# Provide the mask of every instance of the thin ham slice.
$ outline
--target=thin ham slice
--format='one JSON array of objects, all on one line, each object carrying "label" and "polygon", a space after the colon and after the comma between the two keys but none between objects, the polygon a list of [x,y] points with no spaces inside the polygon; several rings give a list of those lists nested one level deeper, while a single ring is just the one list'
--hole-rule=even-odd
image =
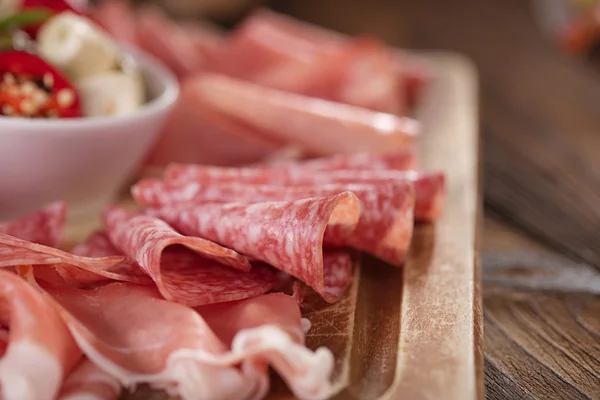
[{"label": "thin ham slice", "polygon": [[165,179],[169,182],[195,182],[208,185],[208,184],[247,183],[291,186],[304,185],[314,185],[334,183],[355,184],[382,184],[409,181],[413,182],[415,187],[415,205],[414,216],[417,221],[427,222],[436,220],[442,213],[446,195],[445,175],[439,172],[396,171],[392,170],[371,171],[351,170],[316,171],[297,169],[290,170],[273,168],[224,168],[173,164],[168,167],[165,174]]},{"label": "thin ham slice", "polygon": [[249,260],[234,251],[199,237],[187,237],[178,233],[163,221],[147,216],[133,214],[121,208],[114,207],[105,211],[104,220],[111,242],[131,259],[136,261],[143,270],[150,276],[165,299],[192,306],[242,299],[264,293],[277,284],[279,277],[267,266],[257,263],[251,266]]},{"label": "thin ham slice", "polygon": [[76,364],[81,354],[67,329],[54,309],[35,288],[18,276],[10,272],[0,271],[0,297],[2,301],[2,319],[7,322],[9,330],[6,350],[0,360],[0,397],[5,400],[54,400],[60,388],[62,381]]},{"label": "thin ham slice", "polygon": [[89,16],[95,22],[102,27],[116,39],[117,41],[131,45],[138,45],[138,36],[136,30],[135,19],[135,15],[133,11],[125,1],[121,0],[103,0],[98,6],[93,9]]},{"label": "thin ham slice", "polygon": [[189,203],[197,204],[208,203],[281,201],[299,200],[305,198],[334,195],[348,190],[355,194],[361,202],[360,218],[353,234],[346,238],[324,237],[328,245],[346,246],[365,251],[396,266],[403,265],[412,235],[413,227],[414,189],[411,182],[402,181],[396,184],[375,185],[345,184],[333,184],[314,186],[302,186],[286,187],[266,185],[240,184],[218,184],[204,185],[194,182],[182,185],[171,185],[161,181],[147,180],[139,183],[131,189],[137,201],[145,206],[159,207],[171,204],[175,205]]},{"label": "thin ham slice", "polygon": [[269,202],[249,204],[239,203],[196,205],[177,205],[147,211],[153,215],[162,218],[184,234],[200,236],[216,242],[271,265],[305,282],[329,302],[335,302],[341,298],[350,282],[351,259],[346,253],[332,252],[323,252],[324,238],[333,238],[343,240],[352,235],[358,222],[360,213],[360,202],[356,196],[348,191],[333,196],[284,202]]},{"label": "thin ham slice", "polygon": [[194,89],[204,105],[222,116],[255,128],[263,134],[279,141],[299,145],[318,155],[328,155],[338,153],[377,152],[386,152],[411,142],[419,130],[419,125],[414,119],[376,112],[363,108],[272,89],[217,74],[203,74],[194,81]]},{"label": "thin ham slice", "polygon": [[[304,346],[304,330],[300,310],[294,298],[281,293],[274,293],[240,301],[197,308],[198,313],[203,317],[214,332],[227,346],[235,348],[241,342],[256,342],[252,345],[258,347],[265,345],[265,341],[287,343],[280,347],[280,354],[275,353],[267,356],[251,357],[243,361],[242,369],[247,376],[255,376],[258,383],[254,398],[264,398],[269,390],[268,364],[272,364],[295,394],[301,398],[314,398],[322,396],[324,392],[315,394],[302,376],[307,374],[306,366],[312,358]],[[330,375],[333,361],[326,352],[322,352],[322,363],[310,365],[311,374],[319,373],[325,377]]]},{"label": "thin ham slice", "polygon": [[90,360],[108,374],[118,379],[122,385],[129,387],[138,383],[149,383],[152,388],[167,391],[170,396],[180,396],[183,400],[200,399],[252,399],[260,391],[259,380],[243,369],[239,370],[235,366],[248,360],[266,360],[274,366],[301,399],[325,399],[331,390],[329,379],[333,366],[332,354],[324,348],[313,352],[298,345],[278,325],[269,325],[239,332],[232,341],[231,350],[220,340],[197,312],[187,307],[160,299],[160,294],[152,289],[124,283],[115,283],[90,291],[44,287],[54,300],[75,340]]},{"label": "thin ham slice", "polygon": [[77,367],[68,377],[63,384],[58,400],[117,400],[121,392],[121,387],[119,381],[101,369],[86,358]]},{"label": "thin ham slice", "polygon": [[35,212],[19,218],[9,221],[0,223],[0,233],[6,234],[35,243],[53,247],[57,247],[61,242],[66,219],[67,205],[63,202],[55,202]]},{"label": "thin ham slice", "polygon": [[[414,170],[417,166],[417,161],[415,153],[415,149],[411,146],[406,147],[393,151],[377,154],[370,153],[338,154],[327,157],[323,157],[300,161],[295,160],[286,162],[279,162],[276,167],[279,170],[285,169],[298,174],[309,170],[316,171],[355,170]],[[255,167],[262,167],[258,163]],[[265,166],[271,167],[269,164]]]}]

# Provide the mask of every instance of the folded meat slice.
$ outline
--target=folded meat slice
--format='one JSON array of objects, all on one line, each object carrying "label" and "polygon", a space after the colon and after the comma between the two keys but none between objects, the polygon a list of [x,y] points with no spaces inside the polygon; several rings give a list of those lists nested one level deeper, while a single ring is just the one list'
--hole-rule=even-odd
[{"label": "folded meat slice", "polygon": [[56,268],[57,270],[75,268],[87,271],[94,274],[117,280],[129,280],[129,276],[123,276],[110,270],[125,261],[125,256],[96,257],[85,257],[72,254],[50,247],[37,244],[0,233],[0,268],[7,268],[28,265],[38,266],[42,269],[49,269]]},{"label": "folded meat slice", "polygon": [[165,222],[152,217],[134,214],[118,207],[113,207],[105,211],[104,218],[107,231],[112,243],[131,259],[138,263],[141,268],[150,276],[165,299],[193,306],[240,299],[265,293],[278,283],[279,278],[270,267],[257,263],[252,266],[247,258],[214,242],[198,237],[187,237],[178,233]]},{"label": "folded meat slice", "polygon": [[66,220],[67,205],[63,202],[56,202],[46,206],[35,212],[13,220],[4,222],[0,222],[0,233],[6,234],[35,243],[53,247],[57,247],[61,242]]},{"label": "folded meat slice", "polygon": [[134,12],[124,0],[104,0],[92,9],[89,17],[96,23],[105,29],[115,39],[120,42],[126,43],[130,45],[136,45],[138,44]]},{"label": "folded meat slice", "polygon": [[76,364],[81,354],[60,317],[39,291],[17,275],[6,271],[0,271],[0,292],[2,319],[8,327],[7,347],[0,360],[0,397],[5,400],[54,400],[65,377]]},{"label": "folded meat slice", "polygon": [[348,191],[333,196],[283,202],[209,204],[203,205],[173,205],[147,211],[164,220],[186,235],[195,235],[209,239],[266,263],[307,283],[328,302],[335,302],[341,298],[350,282],[351,258],[345,253],[323,251],[324,238],[334,238],[343,242],[355,231],[360,215],[360,202],[356,196]]},{"label": "folded meat slice", "polygon": [[[350,170],[414,170],[417,166],[417,161],[414,146],[407,146],[400,149],[383,153],[374,154],[365,152],[350,154],[338,154],[327,157],[323,157],[300,161],[279,162],[276,167],[278,171],[284,169],[291,173],[295,173],[300,174],[307,171],[332,171],[345,169]],[[252,167],[260,167],[264,166],[268,168],[273,166],[258,164]]]},{"label": "folded meat slice", "polygon": [[349,190],[356,195],[361,204],[360,218],[354,232],[347,238],[326,235],[324,239],[326,244],[337,246],[347,246],[367,252],[396,266],[403,265],[413,232],[414,189],[412,182],[403,181],[393,184],[374,185],[362,184],[336,184],[284,187],[272,185],[238,184],[215,184],[205,185],[193,182],[181,185],[171,185],[161,181],[147,180],[140,183],[132,188],[132,192],[137,201],[143,205],[155,207],[190,203],[194,204],[213,203],[242,202],[287,201],[316,197],[335,195]]},{"label": "folded meat slice", "polygon": [[297,350],[295,342],[276,325],[261,327],[263,331],[251,330],[252,335],[241,332],[233,340],[231,350],[218,338],[200,315],[192,309],[179,304],[160,299],[160,295],[154,289],[123,283],[115,283],[90,291],[64,288],[58,289],[44,287],[56,302],[62,316],[77,342],[88,358],[108,374],[118,379],[123,386],[130,387],[138,383],[147,383],[155,389],[166,390],[169,395],[178,396],[184,400],[199,399],[256,399],[258,379],[234,367],[248,360],[269,360],[286,377],[295,375],[293,388],[303,384],[307,394],[298,398],[325,398],[330,389],[329,378],[333,364],[331,353],[325,349],[320,349],[313,353],[307,349]]},{"label": "folded meat slice", "polygon": [[[93,286],[93,285],[112,280],[123,281],[141,284],[152,284],[152,280],[140,267],[135,261],[128,258],[122,262],[105,269],[102,275],[82,269],[77,269],[59,265],[54,268],[66,284],[79,287]],[[116,248],[110,241],[105,232],[94,232],[84,241],[71,250],[72,254],[80,256],[96,258],[115,256],[119,256],[123,257],[123,253]]]},{"label": "folded meat slice", "polygon": [[90,361],[86,357],[67,378],[64,383],[57,400],[117,400],[121,392],[121,386],[118,380],[101,369]]},{"label": "folded meat slice", "polygon": [[165,174],[166,182],[194,182],[204,184],[222,184],[245,183],[279,185],[288,186],[328,184],[332,183],[355,184],[382,184],[409,181],[414,183],[415,191],[415,205],[414,216],[417,221],[433,221],[440,217],[443,210],[446,194],[445,175],[441,172],[430,172],[379,170],[375,171],[363,170],[334,170],[330,171],[290,170],[274,168],[224,168],[173,164],[168,167]]},{"label": "folded meat slice", "polygon": [[374,111],[362,108],[268,88],[255,84],[216,74],[203,74],[194,81],[194,87],[202,103],[211,110],[235,121],[257,129],[262,134],[284,143],[296,144],[317,155],[327,155],[339,153],[374,152],[386,152],[412,142],[419,129],[418,123],[412,119]]},{"label": "folded meat slice", "polygon": [[260,162],[273,152],[282,147],[282,143],[268,138],[254,128],[238,123],[211,111],[207,106],[202,92],[197,89],[199,78],[191,78],[183,82],[179,99],[164,131],[149,157],[146,163],[151,166],[163,166],[170,162],[193,163],[212,165],[241,165]]},{"label": "folded meat slice", "polygon": [[[248,377],[254,377],[258,383],[254,398],[264,398],[269,390],[268,364],[270,364],[282,377],[298,398],[322,398],[327,395],[328,386],[325,382],[332,372],[334,360],[329,352],[318,349],[315,355],[304,347],[305,334],[299,307],[295,299],[282,293],[274,293],[234,302],[200,307],[196,309],[219,338],[235,352],[246,344],[256,349],[278,343],[278,351],[262,353],[246,358],[242,364],[242,370]],[[320,380],[314,383],[305,378],[309,375],[320,376]]]},{"label": "folded meat slice", "polygon": [[355,39],[350,39],[342,45],[330,51],[324,51],[310,61],[291,60],[285,63],[275,65],[253,78],[252,81],[269,87],[370,109],[400,115],[405,112],[404,99],[400,91],[403,75],[398,73],[395,57],[382,42],[370,37],[359,37]]}]

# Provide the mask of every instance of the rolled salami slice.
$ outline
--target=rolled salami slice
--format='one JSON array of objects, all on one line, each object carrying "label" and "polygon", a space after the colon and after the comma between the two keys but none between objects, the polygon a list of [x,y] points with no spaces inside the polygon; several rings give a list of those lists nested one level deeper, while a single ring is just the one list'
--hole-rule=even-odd
[{"label": "rolled salami slice", "polygon": [[356,196],[349,191],[333,196],[284,202],[267,202],[250,204],[238,203],[195,205],[180,205],[151,210],[148,212],[165,220],[181,232],[188,235],[196,235],[216,242],[261,261],[265,262],[307,283],[328,302],[335,302],[341,298],[350,282],[351,258],[344,252],[323,252],[323,238],[329,235],[343,242],[354,232],[360,216],[360,202]]},{"label": "rolled salami slice", "polygon": [[211,184],[205,185],[194,182],[182,185],[171,185],[161,181],[148,180],[140,183],[131,190],[138,202],[147,206],[157,207],[189,203],[198,204],[209,203],[287,201],[315,197],[336,195],[347,190],[353,192],[361,202],[361,213],[355,232],[346,239],[330,235],[324,237],[325,243],[330,245],[347,246],[367,252],[396,266],[402,265],[406,256],[413,230],[414,190],[411,182],[401,181],[397,183],[376,185],[362,184],[329,184],[313,186],[303,186],[285,187],[270,185],[236,184]]},{"label": "rolled salami slice", "polygon": [[413,182],[415,186],[415,207],[414,216],[417,221],[432,221],[437,219],[442,213],[446,195],[445,175],[441,172],[426,172],[385,170],[379,171],[353,170],[314,171],[256,168],[228,168],[210,167],[187,164],[173,164],[167,168],[165,179],[169,182],[196,182],[206,184],[249,183],[291,186],[304,185],[315,185],[332,183],[355,184],[386,184],[407,181]]},{"label": "rolled salami slice", "polygon": [[165,222],[148,216],[134,214],[118,207],[113,207],[105,211],[104,218],[109,237],[114,245],[143,269],[150,276],[165,299],[192,306],[242,299],[268,292],[279,280],[272,268],[258,263],[252,266],[247,258],[214,242],[198,237],[187,237],[178,233]]},{"label": "rolled salami slice", "polygon": [[47,246],[56,247],[60,244],[66,220],[67,205],[63,202],[55,202],[35,212],[13,220],[0,223],[0,232],[22,239]]}]

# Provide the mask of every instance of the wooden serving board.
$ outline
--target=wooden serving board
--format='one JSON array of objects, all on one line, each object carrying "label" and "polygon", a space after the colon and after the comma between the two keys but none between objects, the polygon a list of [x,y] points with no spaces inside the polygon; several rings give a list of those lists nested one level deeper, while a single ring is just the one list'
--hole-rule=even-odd
[{"label": "wooden serving board", "polygon": [[[422,170],[439,169],[447,173],[448,195],[444,216],[434,225],[417,225],[408,260],[403,269],[397,269],[365,255],[358,257],[351,287],[342,301],[330,306],[312,292],[306,293],[303,313],[313,324],[307,336],[307,345],[311,348],[326,346],[335,354],[336,366],[333,379],[336,391],[335,399],[362,399],[366,400],[419,399],[468,400],[483,399],[482,319],[477,235],[480,207],[477,87],[475,70],[469,62],[457,55],[437,53],[423,56],[434,75],[434,80],[419,108],[417,117],[423,124],[424,132],[418,143]],[[96,219],[71,226],[69,235],[72,240],[79,240],[99,223]],[[294,398],[282,382],[274,377],[270,399],[290,399]],[[164,394],[141,388],[134,393],[125,395],[124,399],[167,399]]]}]

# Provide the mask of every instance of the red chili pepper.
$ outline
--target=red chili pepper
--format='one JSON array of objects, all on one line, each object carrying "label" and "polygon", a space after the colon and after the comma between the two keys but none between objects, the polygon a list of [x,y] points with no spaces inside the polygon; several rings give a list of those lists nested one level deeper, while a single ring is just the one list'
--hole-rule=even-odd
[{"label": "red chili pepper", "polygon": [[[73,12],[77,14],[82,14],[82,10],[77,9],[73,7],[70,3],[64,0],[24,0],[21,4],[21,10],[32,8],[37,9],[45,9],[49,11],[51,15],[67,11]],[[42,24],[35,26],[30,26],[22,29],[33,39],[35,39]]]},{"label": "red chili pepper", "polygon": [[73,118],[81,116],[81,109],[79,99],[75,88],[65,76],[52,66],[36,55],[22,51],[0,52],[0,115],[7,115],[37,117]]}]

